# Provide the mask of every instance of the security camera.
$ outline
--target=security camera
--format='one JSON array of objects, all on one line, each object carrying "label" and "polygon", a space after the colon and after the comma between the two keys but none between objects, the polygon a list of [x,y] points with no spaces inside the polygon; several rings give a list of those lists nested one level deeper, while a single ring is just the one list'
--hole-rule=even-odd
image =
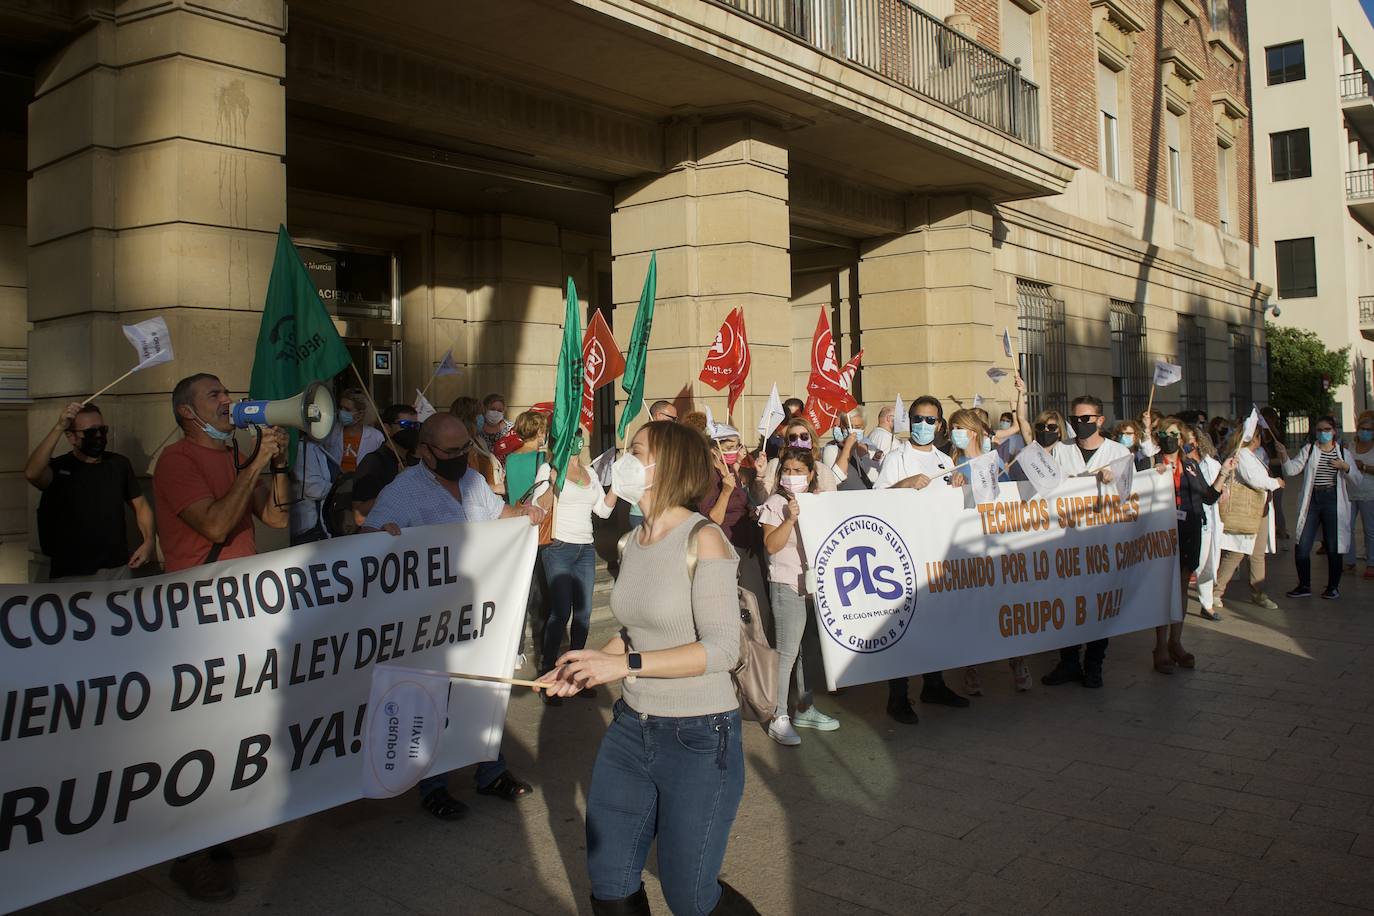
[{"label": "security camera", "polygon": [[1276,304],[1269,307],[1272,313],[1273,317],[1278,318],[1281,314],[1281,309],[1279,305]]}]

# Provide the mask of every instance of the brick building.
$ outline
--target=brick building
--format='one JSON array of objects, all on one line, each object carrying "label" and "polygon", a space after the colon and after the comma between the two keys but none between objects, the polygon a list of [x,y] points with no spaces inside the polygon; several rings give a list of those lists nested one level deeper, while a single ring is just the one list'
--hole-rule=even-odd
[{"label": "brick building", "polygon": [[[0,358],[8,358],[0,514],[8,543],[21,549],[32,500],[18,476],[26,446],[63,402],[96,389],[130,364],[118,325],[162,313],[176,341],[177,362],[138,374],[103,402],[123,450],[143,469],[170,431],[166,396],[178,376],[216,370],[234,390],[245,388],[278,223],[285,223],[304,250],[340,329],[381,402],[412,397],[450,346],[466,371],[435,382],[432,400],[503,390],[513,409],[550,397],[566,276],[627,344],[649,252],[658,252],[659,296],[647,396],[691,394],[723,415],[724,402],[695,378],[722,317],[743,305],[753,346],[753,372],[737,423],[751,429],[771,386],[801,390],[818,308],[830,311],[844,357],[866,350],[857,391],[870,406],[931,391],[954,405],[981,394],[994,408],[1010,396],[985,370],[1010,364],[998,343],[1003,326],[1019,331],[1017,353],[1039,403],[1059,404],[1078,391],[1101,393],[1115,416],[1143,408],[1153,356],[1184,362],[1185,383],[1160,393],[1158,404],[1236,413],[1263,396],[1262,287],[1254,281],[1246,21],[1243,3],[1124,0],[473,0],[455,6],[415,0],[167,0],[0,0],[0,50],[7,63],[0,108]],[[594,439],[605,438],[614,390],[605,390]]]}]

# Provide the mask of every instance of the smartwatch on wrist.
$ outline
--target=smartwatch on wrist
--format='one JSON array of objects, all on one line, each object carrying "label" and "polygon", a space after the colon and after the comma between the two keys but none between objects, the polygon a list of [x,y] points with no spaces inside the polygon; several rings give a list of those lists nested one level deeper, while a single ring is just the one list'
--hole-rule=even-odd
[{"label": "smartwatch on wrist", "polygon": [[630,672],[636,673],[642,670],[642,657],[640,653],[634,652],[627,653],[627,665]]}]

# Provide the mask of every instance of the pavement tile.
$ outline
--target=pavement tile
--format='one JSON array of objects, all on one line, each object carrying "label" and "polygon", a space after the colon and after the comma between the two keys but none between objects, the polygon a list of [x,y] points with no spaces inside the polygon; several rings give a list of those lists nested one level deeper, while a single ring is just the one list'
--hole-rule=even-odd
[{"label": "pavement tile", "polygon": [[1114,787],[1105,791],[1099,799],[1119,806],[1139,810],[1141,817],[1152,812],[1199,823],[1213,823],[1224,809],[1220,806],[1200,801],[1178,798],[1179,791],[1191,784],[1181,783],[1167,796],[1149,796]]},{"label": "pavement tile", "polygon": [[1298,807],[1298,802],[1276,798],[1271,798],[1210,786],[1205,786],[1194,783],[1180,783],[1172,794],[1174,798],[1184,801],[1195,802],[1282,817],[1291,817]]},{"label": "pavement tile", "polygon": [[1225,769],[1205,763],[1207,759],[1217,755],[1204,755],[1202,763],[1190,763],[1182,766],[1151,759],[1143,759],[1136,761],[1132,767],[1133,771],[1157,776],[1170,777],[1178,781],[1185,781],[1239,790],[1252,776],[1248,773],[1238,773],[1228,768]]},{"label": "pavement tile", "polygon": [[819,878],[804,874],[799,878],[802,886],[859,906],[866,912],[888,913],[897,916],[940,916],[958,901],[956,897],[942,894],[934,894],[912,885],[841,867],[834,869]]},{"label": "pavement tile", "polygon": [[1203,824],[1152,813],[1148,814],[1133,826],[1131,834],[1138,837],[1142,835],[1155,838],[1160,842],[1169,844],[1169,848],[1179,849],[1178,857],[1169,861],[1181,860],[1191,846],[1201,846],[1256,857],[1261,856],[1271,843],[1271,839],[1263,835],[1236,828],[1224,822],[1229,814],[1235,812],[1223,811],[1214,824]]},{"label": "pavement tile", "polygon": [[1350,810],[1368,806],[1374,793],[1369,791],[1370,787],[1366,786],[1367,794],[1356,794],[1322,786],[1303,784],[1257,774],[1245,787],[1246,794],[1272,797],[1306,804]]},{"label": "pavement tile", "polygon": [[[1218,820],[1215,826],[1270,839],[1281,838],[1299,844],[1340,851],[1349,849],[1356,835],[1353,831],[1342,830],[1258,813],[1227,809]],[[1212,846],[1219,849],[1224,847]]]},{"label": "pavement tile", "polygon": [[1367,857],[1374,858],[1374,833],[1364,833],[1357,836],[1349,851],[1353,854]]},{"label": "pavement tile", "polygon": [[1138,770],[1122,769],[1080,761],[1075,761],[1066,768],[1061,775],[1128,789],[1147,794],[1167,795],[1177,784],[1176,780],[1147,774]]}]

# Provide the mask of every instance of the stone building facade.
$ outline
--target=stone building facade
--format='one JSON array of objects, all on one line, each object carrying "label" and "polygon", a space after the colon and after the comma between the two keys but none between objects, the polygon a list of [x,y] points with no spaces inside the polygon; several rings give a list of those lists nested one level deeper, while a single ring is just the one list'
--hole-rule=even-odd
[{"label": "stone building facade", "polygon": [[[16,477],[27,439],[36,441],[62,403],[94,390],[132,363],[118,326],[161,313],[171,327],[177,361],[136,376],[103,401],[122,450],[144,471],[172,429],[167,395],[178,376],[214,370],[236,391],[246,388],[278,223],[291,230],[379,401],[411,400],[449,347],[465,371],[434,381],[431,401],[502,391],[513,410],[550,397],[566,276],[626,345],[649,256],[658,252],[658,301],[646,395],[691,397],[724,416],[724,400],[695,380],[719,322],[743,305],[753,348],[753,371],[736,423],[751,429],[774,381],[786,393],[803,389],[818,309],[829,311],[843,358],[865,350],[857,391],[870,406],[931,391],[953,407],[978,395],[999,408],[1012,389],[989,382],[986,369],[1011,366],[999,342],[1008,326],[1039,403],[1058,404],[1082,390],[1102,394],[1115,415],[1143,408],[1154,356],[1185,361],[1188,382],[1156,398],[1224,413],[1264,398],[1262,311],[1267,291],[1254,281],[1245,8],[1239,0],[1202,9],[1194,0],[478,0],[460,4],[355,0],[0,0],[1,49],[17,62],[0,108],[0,355],[28,365],[23,387],[0,413],[15,429],[0,454],[5,538],[22,545],[33,500]],[[616,392],[605,391],[597,409],[608,420]]]}]

